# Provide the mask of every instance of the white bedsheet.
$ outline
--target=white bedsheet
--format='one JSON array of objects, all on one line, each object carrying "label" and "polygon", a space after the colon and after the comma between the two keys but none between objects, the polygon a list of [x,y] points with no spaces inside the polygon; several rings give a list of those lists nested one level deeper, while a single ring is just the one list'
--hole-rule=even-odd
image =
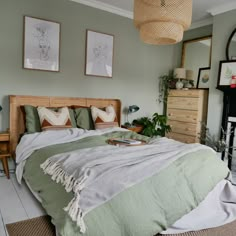
[{"label": "white bedsheet", "polygon": [[128,131],[127,129],[116,127],[108,128],[100,130],[87,130],[75,128],[59,130],[50,130],[42,132],[25,135],[22,138],[16,149],[16,176],[19,183],[21,183],[22,176],[25,163],[26,159],[36,150],[51,145],[72,142],[86,137],[105,134],[110,132],[119,131]]},{"label": "white bedsheet", "polygon": [[233,186],[229,180],[223,180],[218,183],[214,189],[208,194],[204,201],[199,204],[199,206],[187,214],[177,221],[176,221],[174,225],[167,230],[162,232],[162,234],[174,234],[181,233],[189,231],[195,231],[204,229],[209,228],[217,227],[231,222],[236,220],[236,186]]}]

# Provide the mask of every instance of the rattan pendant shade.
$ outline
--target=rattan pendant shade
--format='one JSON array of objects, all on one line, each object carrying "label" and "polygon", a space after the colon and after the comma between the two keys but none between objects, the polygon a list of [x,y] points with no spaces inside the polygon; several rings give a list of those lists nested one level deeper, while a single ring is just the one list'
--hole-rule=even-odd
[{"label": "rattan pendant shade", "polygon": [[134,0],[134,22],[135,26],[139,29],[141,39],[146,43],[151,44],[174,44],[180,42],[182,39],[184,30],[188,29],[191,24],[192,12],[192,0]]}]

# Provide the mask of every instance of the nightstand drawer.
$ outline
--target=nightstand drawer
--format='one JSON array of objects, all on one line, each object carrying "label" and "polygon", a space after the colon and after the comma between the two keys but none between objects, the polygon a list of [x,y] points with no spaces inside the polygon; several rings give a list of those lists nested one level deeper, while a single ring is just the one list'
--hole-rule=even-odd
[{"label": "nightstand drawer", "polygon": [[195,98],[189,97],[191,98],[185,97],[169,97],[168,100],[168,109],[174,108],[175,109],[193,110],[196,110],[197,112],[199,105],[199,98]]},{"label": "nightstand drawer", "polygon": [[167,112],[168,120],[172,120],[186,122],[194,123],[196,124],[198,120],[198,111],[187,110],[171,109],[167,109]]},{"label": "nightstand drawer", "polygon": [[172,133],[173,132],[183,134],[195,136],[197,135],[197,128],[196,124],[189,123],[176,121],[169,120],[168,123],[170,125]]},{"label": "nightstand drawer", "polygon": [[185,143],[195,143],[200,141],[196,138],[197,137],[185,135],[172,132],[171,132],[166,135],[166,136],[171,139]]}]

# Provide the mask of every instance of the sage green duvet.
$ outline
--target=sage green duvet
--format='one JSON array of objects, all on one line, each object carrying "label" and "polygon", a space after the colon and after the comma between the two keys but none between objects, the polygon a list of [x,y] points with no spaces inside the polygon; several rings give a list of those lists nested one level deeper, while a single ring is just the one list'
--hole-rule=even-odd
[{"label": "sage green duvet", "polygon": [[[218,182],[225,178],[228,174],[228,170],[222,162],[216,158],[213,152],[209,150],[201,150],[185,155],[157,174],[132,187],[127,189],[109,201],[90,212],[86,215],[84,219],[87,229],[84,235],[89,236],[152,236],[164,230],[170,226],[181,217],[196,207],[214,187]],[[148,141],[148,138],[132,132],[115,132],[104,135],[88,137],[71,143],[54,145],[43,148],[34,152],[27,161],[25,166],[24,177],[31,187],[39,196],[42,200],[42,205],[50,216],[59,233],[63,236],[67,236],[82,235],[78,226],[74,223],[63,209],[73,197],[73,193],[66,193],[63,186],[54,182],[48,175],[44,175],[43,170],[39,167],[45,160],[53,155],[60,153],[93,146],[107,145],[107,139],[120,137],[131,138],[136,138]]]}]

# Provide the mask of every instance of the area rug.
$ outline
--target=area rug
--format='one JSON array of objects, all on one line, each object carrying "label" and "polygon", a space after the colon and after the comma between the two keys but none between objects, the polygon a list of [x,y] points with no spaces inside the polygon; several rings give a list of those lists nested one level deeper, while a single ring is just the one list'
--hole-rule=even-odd
[{"label": "area rug", "polygon": [[[14,223],[6,225],[8,232],[9,236],[55,236],[55,229],[53,225],[51,223],[50,217],[46,216],[43,216],[39,217]],[[236,236],[236,221],[233,221],[233,222],[220,227],[204,230],[194,232],[190,232],[179,234],[169,234],[164,236]],[[161,234],[157,234],[156,236],[161,236]]]},{"label": "area rug", "polygon": [[53,225],[51,224],[50,217],[48,216],[43,216],[39,217],[14,223],[6,225],[8,232],[9,236],[55,236],[55,229]]}]

